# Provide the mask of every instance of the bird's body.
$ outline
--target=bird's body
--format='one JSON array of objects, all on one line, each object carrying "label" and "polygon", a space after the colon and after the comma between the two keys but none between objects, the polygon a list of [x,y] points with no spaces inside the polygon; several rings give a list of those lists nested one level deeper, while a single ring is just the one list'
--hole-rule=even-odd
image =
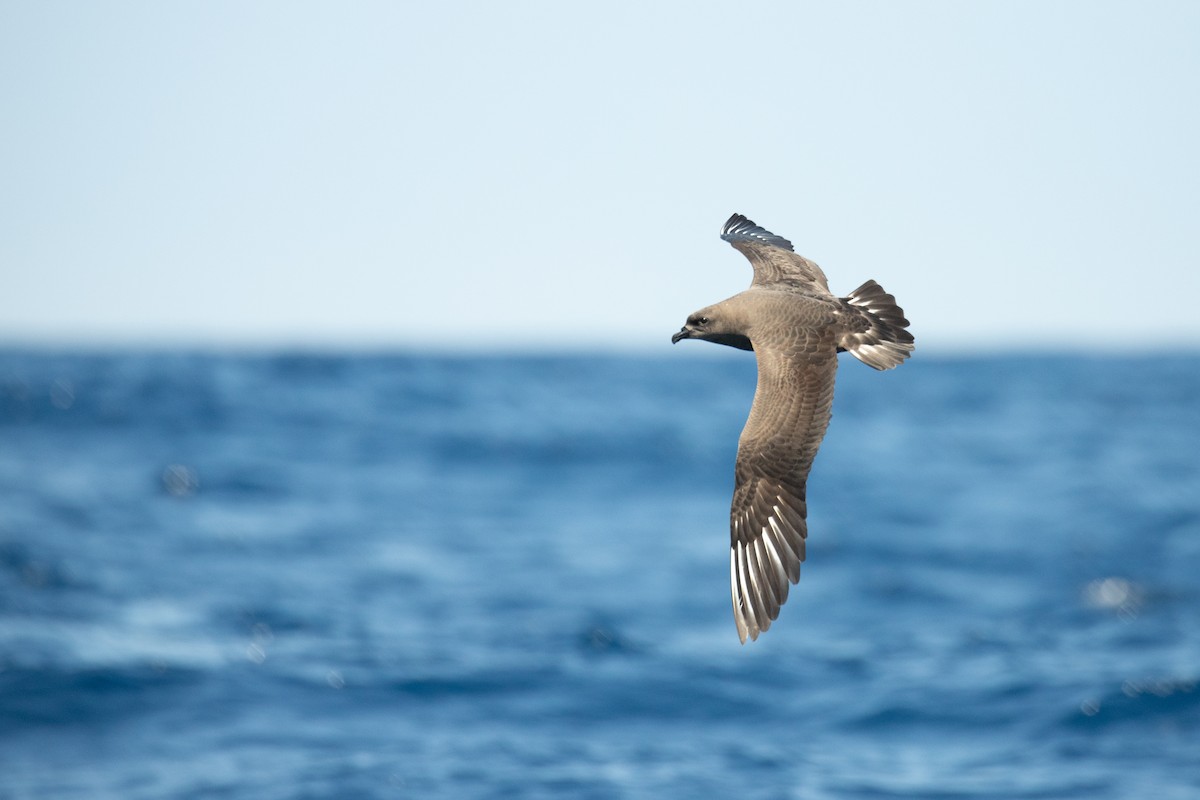
[{"label": "bird's body", "polygon": [[750,260],[755,276],[747,291],[693,313],[672,340],[698,338],[756,352],[758,383],[749,415],[739,441],[731,516],[731,587],[735,620],[742,643],[768,629],[788,596],[789,586],[798,582],[807,533],[806,480],[830,419],[838,352],[847,351],[877,370],[898,366],[913,351],[913,337],[905,329],[908,324],[894,298],[870,280],[843,299],[832,295],[820,267],[792,251],[791,243],[736,213],[726,224],[721,235]]}]

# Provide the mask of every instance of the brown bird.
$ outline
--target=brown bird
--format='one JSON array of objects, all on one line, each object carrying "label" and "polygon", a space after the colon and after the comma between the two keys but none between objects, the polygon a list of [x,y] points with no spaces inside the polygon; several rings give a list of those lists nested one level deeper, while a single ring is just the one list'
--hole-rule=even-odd
[{"label": "brown bird", "polygon": [[749,416],[739,440],[731,515],[731,587],[734,617],[742,644],[768,629],[788,597],[789,587],[799,580],[807,533],[806,480],[831,416],[838,352],[846,351],[873,368],[883,370],[899,366],[914,350],[914,338],[906,329],[909,323],[894,297],[871,279],[842,299],[830,293],[825,275],[817,264],[793,252],[793,244],[736,213],[726,223],[720,236],[749,259],[755,275],[747,291],[691,314],[672,342],[692,337],[755,352],[758,371],[757,386]]}]

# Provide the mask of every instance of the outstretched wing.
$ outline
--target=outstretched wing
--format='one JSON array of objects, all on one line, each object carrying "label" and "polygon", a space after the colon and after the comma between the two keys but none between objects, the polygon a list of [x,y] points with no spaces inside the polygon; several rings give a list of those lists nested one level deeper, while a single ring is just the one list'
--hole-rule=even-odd
[{"label": "outstretched wing", "polygon": [[830,336],[817,335],[787,353],[763,348],[757,349],[759,376],[753,406],[740,439],[735,471],[736,482],[731,511],[731,589],[735,621],[742,643],[768,629],[785,602],[791,585],[799,580],[807,532],[806,480],[830,419],[837,363],[836,348]]},{"label": "outstretched wing", "polygon": [[743,253],[751,263],[754,271],[753,286],[775,283],[790,283],[812,291],[829,292],[826,277],[818,265],[794,252],[791,242],[766,230],[740,214],[733,214],[722,229],[721,238]]}]

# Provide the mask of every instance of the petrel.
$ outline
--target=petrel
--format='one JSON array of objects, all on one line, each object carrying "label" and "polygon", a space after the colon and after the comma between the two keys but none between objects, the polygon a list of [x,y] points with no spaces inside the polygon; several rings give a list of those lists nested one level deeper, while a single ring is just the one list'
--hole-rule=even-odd
[{"label": "petrel", "polygon": [[739,439],[731,515],[731,588],[734,618],[742,644],[768,629],[788,597],[789,587],[799,581],[807,533],[806,479],[830,420],[838,353],[845,351],[879,371],[900,365],[914,350],[914,338],[906,329],[909,323],[892,295],[871,279],[841,299],[830,292],[826,277],[817,264],[795,253],[791,243],[735,213],[725,224],[720,236],[749,259],[754,277],[748,290],[692,313],[671,340],[700,339],[754,352],[757,360],[757,385],[749,416]]}]

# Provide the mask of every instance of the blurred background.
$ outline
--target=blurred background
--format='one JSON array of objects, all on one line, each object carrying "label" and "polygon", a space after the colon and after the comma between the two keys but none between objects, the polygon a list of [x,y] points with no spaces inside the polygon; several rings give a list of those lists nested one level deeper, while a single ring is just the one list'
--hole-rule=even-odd
[{"label": "blurred background", "polygon": [[[0,616],[0,796],[17,798],[580,797],[1194,797],[1200,790],[1200,490],[1200,282],[1193,264],[1200,197],[1200,8],[1188,3],[623,4],[111,3],[0,5]],[[809,560],[778,622],[757,643],[739,646],[728,604],[727,525],[733,458],[756,378],[750,354],[669,338],[689,312],[744,289],[750,269],[717,235],[731,212],[745,213],[821,264],[838,294],[874,277],[899,298],[918,338],[914,359],[884,375],[844,359],[832,425],[809,482]]]},{"label": "blurred background", "polygon": [[397,3],[116,3],[87,4],[6,3],[0,13],[0,78],[6,109],[0,129],[3,218],[0,332],[13,341],[421,346],[662,348],[662,333],[689,311],[744,288],[746,268],[715,236],[731,212],[745,213],[827,268],[837,292],[875,276],[903,300],[929,348],[1173,347],[1200,344],[1200,318],[1171,302],[1197,294],[1194,236],[1200,201],[1200,51],[1194,45],[1200,12],[1190,3],[982,3],[722,4]]}]

